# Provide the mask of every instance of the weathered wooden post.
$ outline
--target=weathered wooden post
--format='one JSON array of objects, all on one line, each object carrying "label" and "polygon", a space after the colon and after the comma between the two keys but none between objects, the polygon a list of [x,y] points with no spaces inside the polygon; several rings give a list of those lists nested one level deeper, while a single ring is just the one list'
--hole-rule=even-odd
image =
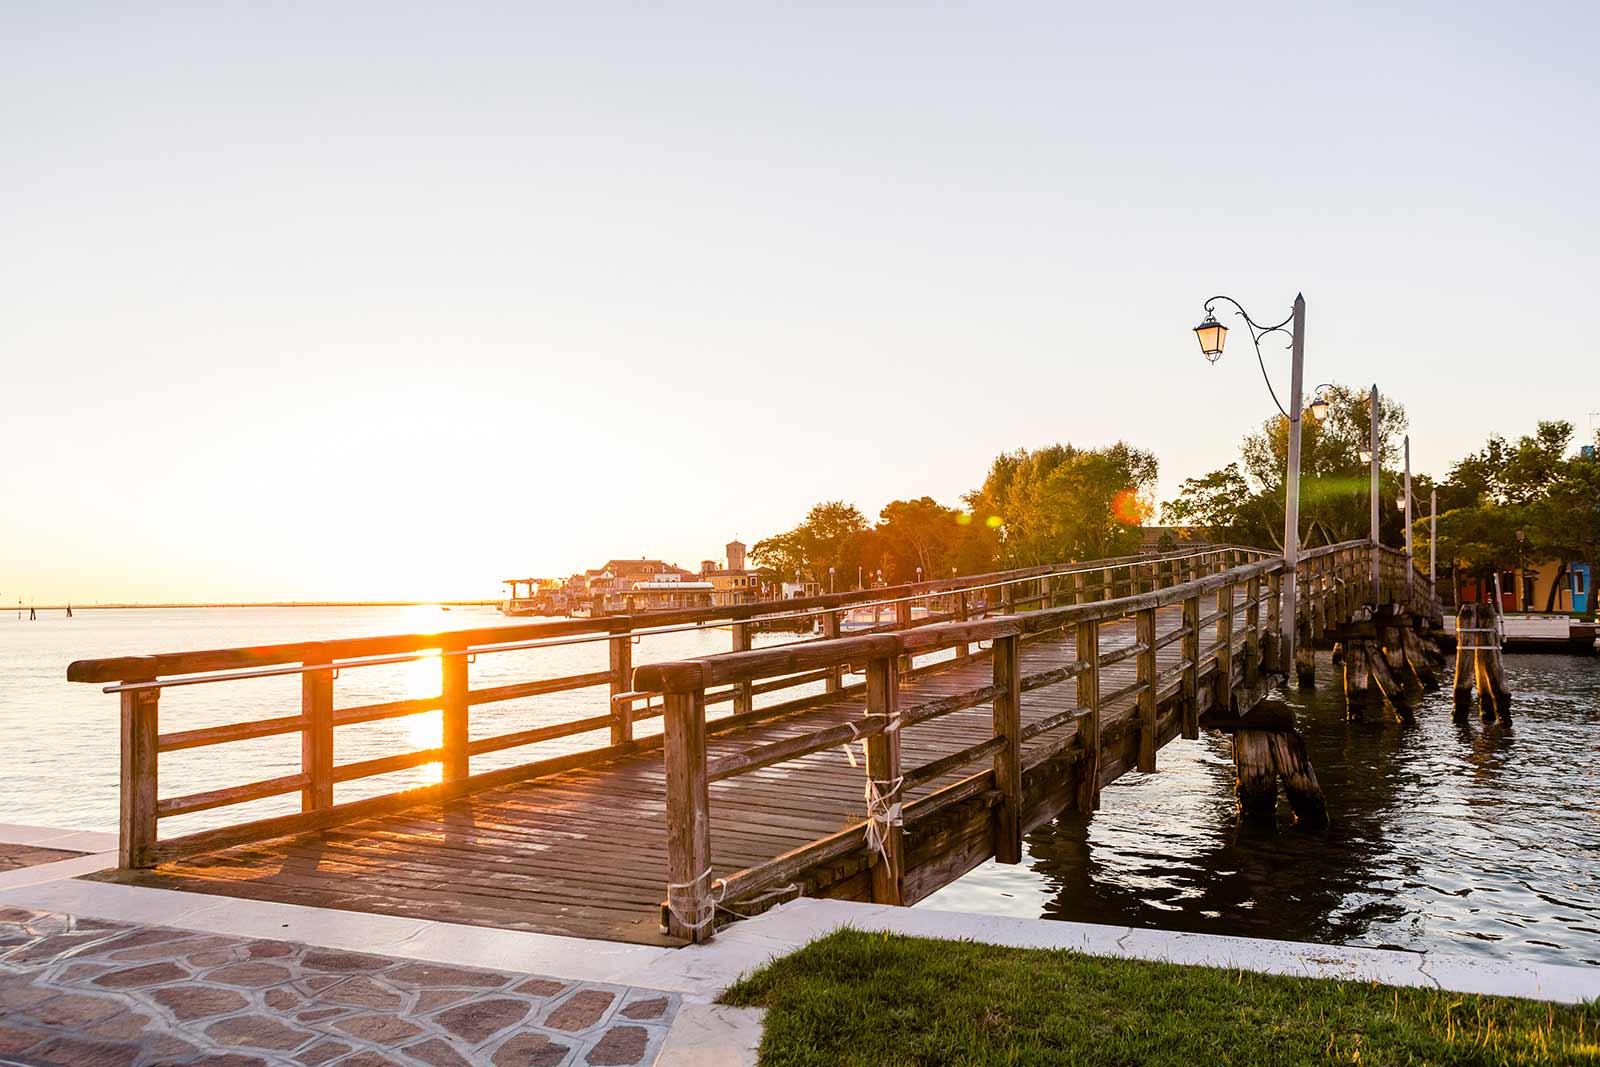
[{"label": "weathered wooden post", "polygon": [[1233,629],[1234,585],[1230,582],[1216,592],[1216,609],[1219,614],[1215,625],[1216,650],[1215,654],[1216,674],[1214,681],[1214,707],[1219,715],[1227,716],[1233,713],[1232,647]]},{"label": "weathered wooden post", "polygon": [[1020,863],[1022,856],[1022,796],[1021,701],[1019,655],[1020,638],[1016,634],[994,638],[993,643],[993,683],[999,690],[993,700],[993,736],[1004,741],[993,757],[994,786],[1001,797],[995,808],[995,857],[998,862],[1007,864]]},{"label": "weathered wooden post", "polygon": [[1292,729],[1269,733],[1268,738],[1274,766],[1281,780],[1298,825],[1308,830],[1319,831],[1329,828],[1329,819],[1326,801],[1312,766],[1302,737]]},{"label": "weathered wooden post", "polygon": [[1089,603],[1085,575],[1080,571],[1074,573],[1074,596],[1073,603],[1077,605]]},{"label": "weathered wooden post", "polygon": [[1270,674],[1278,674],[1283,672],[1280,618],[1282,589],[1282,572],[1274,571],[1268,577],[1268,607],[1267,630],[1263,660],[1264,669]]},{"label": "weathered wooden post", "polygon": [[685,692],[667,691],[664,696],[664,746],[668,880],[665,925],[669,936],[700,942],[712,939],[715,909],[710,880],[709,796],[706,767],[704,686]]},{"label": "weathered wooden post", "polygon": [[[159,688],[123,690],[119,695],[121,746],[119,836],[119,866],[125,869],[154,867],[153,850],[157,840],[157,799]],[[122,682],[126,685],[155,679],[133,679]]]},{"label": "weathered wooden post", "polygon": [[901,813],[902,774],[901,769],[899,729],[890,729],[899,719],[898,694],[899,675],[896,658],[891,656],[872,659],[867,667],[867,712],[869,724],[882,723],[884,728],[866,738],[866,752],[868,844],[877,843],[877,856],[871,870],[872,899],[874,903],[899,905],[903,903],[903,829]]},{"label": "weathered wooden post", "polygon": [[[747,679],[735,683],[733,698],[733,714],[747,713],[753,709],[753,682]],[[747,651],[751,650],[751,626],[750,622],[738,621],[732,625],[732,641],[731,650],[735,652]]]},{"label": "weathered wooden post", "polygon": [[1378,640],[1364,640],[1365,652],[1372,681],[1376,684],[1383,695],[1394,707],[1397,714],[1403,722],[1409,723],[1413,721],[1410,698],[1403,684],[1397,679],[1390,669],[1384,648]]},{"label": "weathered wooden post", "polygon": [[[823,617],[824,638],[829,639],[839,638],[841,630],[841,613],[836,610],[825,613]],[[824,683],[825,692],[836,692],[840,690],[842,683],[841,667],[831,666],[828,670]],[[960,599],[960,619],[966,619],[966,594],[962,593]],[[967,645],[961,645],[959,655],[967,655]]]},{"label": "weathered wooden post", "polygon": [[1409,625],[1405,625],[1398,628],[1403,652],[1412,674],[1427,691],[1434,691],[1441,687],[1436,673],[1423,646],[1422,638],[1415,628]]},{"label": "weathered wooden post", "polygon": [[1140,686],[1138,700],[1139,722],[1138,769],[1144,773],[1152,773],[1156,770],[1157,734],[1156,708],[1157,704],[1156,637],[1156,609],[1150,608],[1139,611],[1136,617],[1136,642],[1144,649],[1136,656],[1136,678]]},{"label": "weathered wooden post", "polygon": [[1236,769],[1236,796],[1240,821],[1247,824],[1273,827],[1276,823],[1277,779],[1271,743],[1271,732],[1263,730],[1237,729],[1233,735],[1233,747]]},{"label": "weathered wooden post", "polygon": [[301,764],[306,783],[301,790],[302,812],[331,807],[333,802],[333,672],[328,657],[322,656],[303,661],[302,690]]},{"label": "weathered wooden post", "polygon": [[1079,721],[1079,736],[1084,747],[1085,757],[1077,808],[1085,814],[1098,809],[1100,800],[1100,734],[1098,621],[1087,621],[1078,623],[1075,636],[1075,654],[1081,670],[1076,679],[1077,705],[1084,713]]},{"label": "weathered wooden post", "polygon": [[469,747],[468,662],[465,654],[441,654],[441,718],[442,776],[444,781],[456,781],[469,777]]},{"label": "weathered wooden post", "polygon": [[1260,576],[1252,576],[1246,580],[1246,642],[1244,652],[1245,656],[1243,674],[1247,693],[1253,695],[1257,681],[1261,660],[1260,609]]},{"label": "weathered wooden post", "polygon": [[1508,726],[1511,720],[1510,715],[1511,694],[1505,679],[1501,647],[1500,612],[1497,604],[1487,610],[1480,609],[1480,626],[1483,631],[1478,634],[1479,641],[1475,651],[1476,671],[1482,715],[1486,722],[1497,718]]},{"label": "weathered wooden post", "polygon": [[611,636],[608,640],[610,710],[610,740],[613,745],[631,742],[633,738],[633,703],[629,700],[618,700],[620,694],[631,691],[632,677],[632,636],[625,632]]},{"label": "weathered wooden post", "polygon": [[1187,597],[1182,603],[1182,624],[1184,635],[1181,641],[1181,652],[1184,664],[1182,679],[1182,735],[1185,739],[1194,740],[1199,738],[1198,676],[1200,652],[1199,633],[1200,601],[1198,595]]},{"label": "weathered wooden post", "polygon": [[1475,649],[1479,636],[1479,617],[1478,605],[1469,602],[1458,605],[1455,634],[1456,642],[1456,655],[1453,685],[1453,717],[1458,721],[1464,721],[1471,705],[1475,678]]},{"label": "weathered wooden post", "polygon": [[1362,721],[1365,717],[1365,710],[1368,699],[1368,685],[1370,670],[1367,660],[1367,647],[1364,641],[1357,639],[1348,642],[1343,650],[1344,668],[1344,690],[1348,721]]}]

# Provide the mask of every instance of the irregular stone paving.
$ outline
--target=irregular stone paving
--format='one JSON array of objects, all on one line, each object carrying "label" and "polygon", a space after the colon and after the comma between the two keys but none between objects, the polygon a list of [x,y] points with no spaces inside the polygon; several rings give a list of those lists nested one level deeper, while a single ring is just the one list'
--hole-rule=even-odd
[{"label": "irregular stone paving", "polygon": [[246,939],[0,907],[0,1062],[49,1067],[278,1067],[614,1067],[652,1063],[679,1004],[675,994],[326,949],[296,943]]},{"label": "irregular stone paving", "polygon": [[19,869],[35,865],[74,858],[83,854],[78,852],[20,844],[0,842],[0,872]]}]

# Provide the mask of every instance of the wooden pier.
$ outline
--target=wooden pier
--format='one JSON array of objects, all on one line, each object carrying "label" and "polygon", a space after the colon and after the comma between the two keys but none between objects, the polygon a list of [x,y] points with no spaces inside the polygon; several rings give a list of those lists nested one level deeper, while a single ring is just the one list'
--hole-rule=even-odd
[{"label": "wooden pier", "polygon": [[[1093,810],[1101,788],[1131,770],[1155,771],[1160,747],[1212,724],[1235,732],[1241,763],[1241,794],[1260,804],[1263,774],[1275,797],[1274,753],[1283,723],[1257,714],[1282,664],[1277,636],[1283,559],[1251,548],[1219,548],[1073,564],[770,604],[341,641],[80,661],[68,670],[72,681],[111,683],[121,702],[123,769],[120,879],[137,884],[561,934],[670,945],[712,937],[717,924],[800,894],[912,904],[990,858],[1018,863],[1025,833],[1068,809]],[[1314,640],[1375,607],[1422,627],[1438,616],[1401,552],[1357,541],[1307,552],[1298,569],[1302,641]],[[158,796],[160,753],[296,732],[302,741],[299,774],[203,792]],[[303,697],[298,711],[231,725],[161,732],[159,694],[171,685],[223,683],[270,674],[299,674]],[[468,662],[492,653],[599,640],[611,649],[607,671],[472,689]],[[437,655],[443,683],[438,697],[335,708],[336,672]],[[444,715],[440,747],[349,763],[336,762],[336,727],[438,710]],[[473,706],[578,689],[596,689],[595,714],[469,740]],[[878,601],[891,605],[896,620],[871,632],[750,650],[750,628],[777,611],[814,615],[831,635],[848,609]],[[687,661],[632,664],[635,635],[704,625],[729,626],[733,652]],[[158,836],[159,819],[283,794],[300,796],[300,811],[171,838]],[[440,784],[335,804],[336,784],[431,762],[443,765]],[[474,774],[472,756],[603,730],[604,745]],[[635,736],[637,723],[664,715],[662,734]],[[1281,766],[1287,786],[1299,788],[1311,769]],[[1378,556],[1380,606],[1372,603],[1373,554]],[[911,625],[911,604],[929,605],[929,616]]]}]

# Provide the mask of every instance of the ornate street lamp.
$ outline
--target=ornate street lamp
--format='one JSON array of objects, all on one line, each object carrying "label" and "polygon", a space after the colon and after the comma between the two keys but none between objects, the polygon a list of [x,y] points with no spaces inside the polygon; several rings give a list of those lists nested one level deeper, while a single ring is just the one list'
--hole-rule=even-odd
[{"label": "ornate street lamp", "polygon": [[1312,401],[1307,405],[1307,409],[1315,421],[1320,423],[1326,420],[1330,411],[1330,403],[1326,396],[1327,391],[1332,388],[1331,383],[1325,383],[1317,386],[1314,392]]},{"label": "ornate street lamp", "polygon": [[1208,361],[1214,363],[1218,361],[1222,354],[1227,328],[1218,322],[1208,305],[1206,319],[1199,325],[1194,330],[1204,355]]},{"label": "ornate street lamp", "polygon": [[[1304,355],[1305,302],[1302,294],[1297,294],[1289,316],[1278,324],[1266,326],[1256,323],[1235,299],[1222,295],[1211,297],[1204,305],[1206,317],[1194,330],[1203,354],[1213,364],[1220,358],[1227,330],[1215,317],[1214,304],[1223,300],[1232,305],[1248,327],[1266,385],[1275,405],[1289,422],[1284,539],[1284,576],[1280,617],[1280,634],[1283,653],[1282,665],[1287,672],[1295,662],[1298,542],[1298,524]],[[1275,333],[1285,334],[1290,341],[1291,357],[1290,408],[1285,412],[1267,373],[1260,346],[1262,338]]]}]

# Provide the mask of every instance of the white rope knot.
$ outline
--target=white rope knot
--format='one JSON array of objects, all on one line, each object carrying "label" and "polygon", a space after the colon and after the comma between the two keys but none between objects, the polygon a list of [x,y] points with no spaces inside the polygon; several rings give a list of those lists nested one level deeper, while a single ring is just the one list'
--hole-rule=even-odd
[{"label": "white rope knot", "polygon": [[[726,882],[722,879],[715,879],[710,883],[712,891],[694,904],[695,918],[691,921],[674,901],[674,893],[698,886],[707,879],[711,871],[710,866],[695,878],[685,883],[667,883],[667,906],[670,914],[682,927],[695,932],[711,923],[726,891]],[[703,918],[700,913],[703,908],[705,913]]]},{"label": "white rope knot", "polygon": [[[901,776],[889,781],[880,781],[868,777],[864,791],[867,813],[865,829],[865,843],[869,850],[876,852],[887,861],[888,857],[887,838],[890,828],[903,826],[903,808],[899,796],[905,776]],[[885,800],[885,796],[893,797],[892,802]]]}]

